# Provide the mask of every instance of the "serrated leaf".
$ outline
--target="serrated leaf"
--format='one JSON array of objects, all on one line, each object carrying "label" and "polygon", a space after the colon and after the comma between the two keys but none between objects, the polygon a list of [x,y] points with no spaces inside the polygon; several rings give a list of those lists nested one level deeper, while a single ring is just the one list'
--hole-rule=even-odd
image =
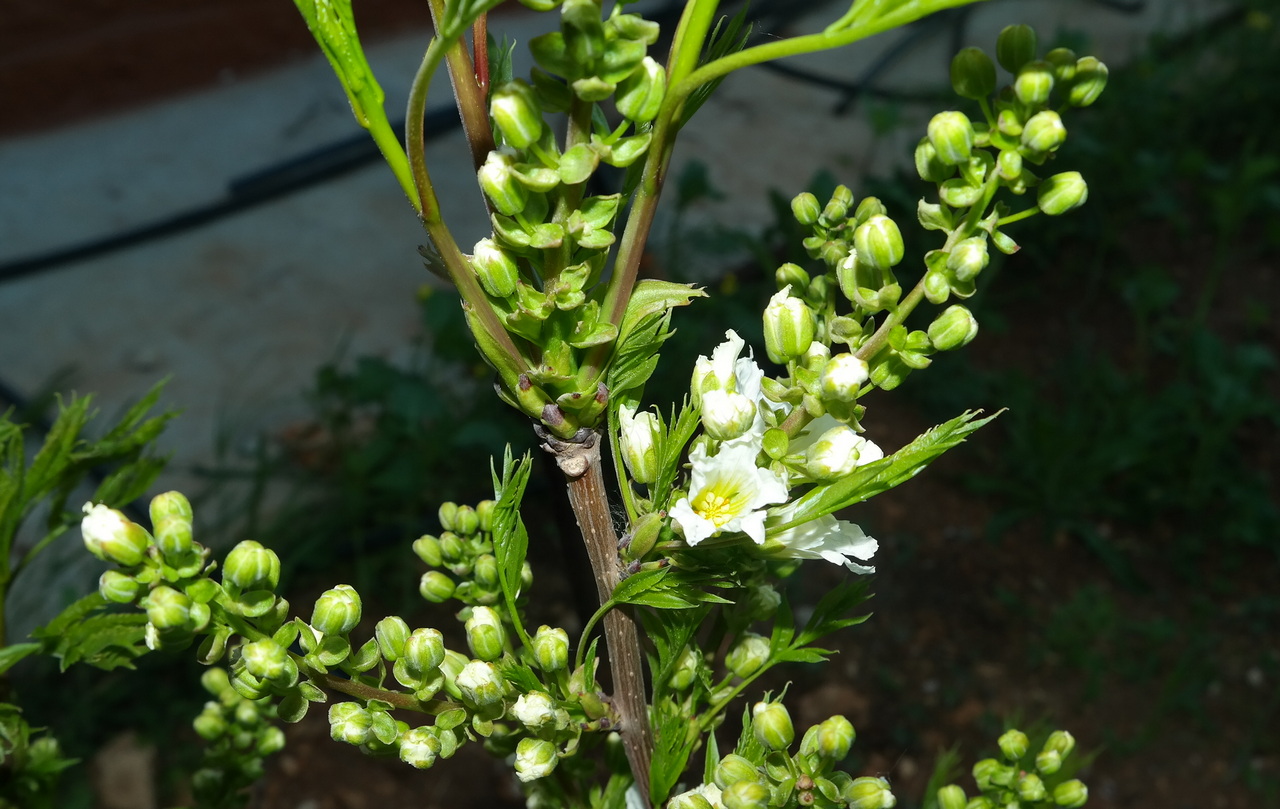
[{"label": "serrated leaf", "polygon": [[869,615],[848,618],[848,613],[870,598],[867,583],[863,580],[850,581],[846,580],[825,594],[816,605],[812,614],[797,638],[797,645],[804,646],[837,630],[861,623],[867,619]]},{"label": "serrated leaf", "polygon": [[6,646],[0,649],[0,675],[2,675],[24,658],[41,650],[43,644],[37,643],[25,643]]},{"label": "serrated leaf", "polygon": [[509,659],[505,662],[500,663],[499,668],[504,678],[524,692],[545,690],[545,687],[534,671],[526,664]]},{"label": "serrated leaf", "polygon": [[526,452],[518,462],[514,461],[509,444],[505,451],[501,478],[493,471],[495,503],[492,519],[492,538],[500,585],[508,612],[523,642],[530,642],[521,621],[516,602],[521,588],[521,575],[528,549],[528,535],[519,513],[520,507],[531,469],[531,458]]},{"label": "serrated leaf", "polygon": [[66,631],[68,627],[80,621],[93,612],[106,606],[110,603],[98,593],[94,592],[89,594],[74,602],[63,610],[60,614],[47,624],[32,631],[31,636],[38,639],[58,638]]},{"label": "serrated leaf", "polygon": [[659,805],[665,800],[686,768],[697,743],[697,738],[690,732],[693,726],[689,718],[680,706],[669,700],[664,700],[655,705],[653,734],[654,744],[650,780],[650,796],[653,803]]}]

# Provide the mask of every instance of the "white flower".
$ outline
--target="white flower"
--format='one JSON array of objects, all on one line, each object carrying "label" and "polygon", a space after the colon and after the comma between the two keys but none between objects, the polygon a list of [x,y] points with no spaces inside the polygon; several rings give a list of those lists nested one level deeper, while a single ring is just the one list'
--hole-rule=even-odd
[{"label": "white flower", "polygon": [[761,507],[786,501],[788,493],[786,484],[775,472],[756,466],[757,448],[745,445],[725,445],[715,456],[707,457],[705,449],[701,444],[689,454],[692,467],[691,484],[688,496],[679,500],[669,513],[691,547],[719,533],[744,532],[760,545],[765,541],[764,519],[766,515]]},{"label": "white flower", "polygon": [[712,390],[705,393],[702,398],[702,423],[708,435],[717,440],[725,441],[741,437],[754,427],[758,415],[755,401],[742,394],[726,390]]},{"label": "white flower", "polygon": [[[737,418],[745,418],[744,401],[751,403],[752,414],[750,426],[729,439],[735,443],[754,444],[757,451],[766,426],[763,416],[759,410],[760,402],[773,409],[783,409],[784,405],[772,402],[762,395],[763,372],[755,361],[750,349],[746,358],[740,356],[746,344],[735,332],[728,330],[725,342],[716,347],[710,359],[702,355],[697,359],[691,385],[691,392],[694,404],[702,410],[704,426],[713,438],[717,437],[716,432],[731,433],[739,426]],[[737,396],[713,397],[708,401],[705,397],[713,391],[721,391]]]},{"label": "white flower", "polygon": [[869,378],[869,366],[865,361],[850,353],[842,353],[832,358],[824,367],[819,385],[823,396],[844,402],[854,401],[862,384]]},{"label": "white flower", "polygon": [[806,469],[811,477],[818,479],[835,479],[847,475],[857,467],[883,458],[883,451],[874,443],[856,433],[847,426],[839,425],[823,433],[807,450]]},{"label": "white flower", "polygon": [[530,729],[535,729],[555,721],[555,704],[547,694],[535,691],[520,696],[512,707],[511,713],[517,720]]},{"label": "white flower", "polygon": [[657,415],[650,411],[637,412],[634,407],[623,405],[619,408],[619,430],[623,459],[634,481],[644,484],[655,482],[658,474],[657,443],[660,435],[660,427]]},{"label": "white flower", "polygon": [[712,809],[723,809],[722,798],[722,793],[719,787],[713,783],[708,783],[679,794],[671,798],[667,805],[667,809],[705,809],[708,805]]},{"label": "white flower", "polygon": [[[855,559],[869,561],[878,549],[878,542],[869,536],[856,524],[825,515],[808,522],[782,530],[769,530],[764,552],[789,558],[812,559],[823,559],[835,564],[841,564],[854,573],[873,573],[875,567],[859,564]],[[797,503],[792,503],[771,513],[769,523],[780,528],[793,520]]]}]

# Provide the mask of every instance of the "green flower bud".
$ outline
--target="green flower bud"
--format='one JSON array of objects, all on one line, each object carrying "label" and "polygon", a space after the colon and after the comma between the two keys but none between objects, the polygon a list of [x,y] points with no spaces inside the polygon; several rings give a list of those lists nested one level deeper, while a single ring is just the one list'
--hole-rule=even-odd
[{"label": "green flower bud", "polygon": [[567,714],[557,709],[555,702],[546,693],[535,691],[520,696],[507,714],[531,730],[536,731],[543,728],[562,727],[568,721]]},{"label": "green flower bud", "polygon": [[222,717],[217,703],[211,702],[206,704],[206,709],[193,720],[193,728],[202,739],[212,742],[223,736],[227,730],[226,723]]},{"label": "green flower bud", "polygon": [[525,783],[542,778],[550,774],[555,768],[558,762],[555,746],[552,742],[535,738],[523,738],[518,744],[516,750],[515,768],[517,776],[521,782]]},{"label": "green flower bud", "polygon": [[564,670],[567,666],[569,645],[567,633],[564,629],[541,625],[532,639],[533,655],[535,661],[541,670],[549,673]]},{"label": "green flower bud", "polygon": [[1055,84],[1068,85],[1075,79],[1078,59],[1076,53],[1069,48],[1059,47],[1048,52],[1045,57],[1045,61],[1052,65]]},{"label": "green flower bud", "polygon": [[388,616],[379,621],[375,627],[375,637],[381,653],[386,660],[394,662],[404,656],[407,641],[411,633],[407,622],[398,616]]},{"label": "green flower bud", "polygon": [[794,728],[789,714],[784,706],[777,702],[759,702],[753,707],[752,714],[753,731],[757,740],[768,749],[780,751],[787,749],[794,740]]},{"label": "green flower bud", "polygon": [[1072,779],[1056,786],[1053,791],[1053,799],[1056,804],[1067,809],[1076,809],[1086,803],[1088,795],[1088,790],[1085,784],[1077,779]]},{"label": "green flower bud", "polygon": [[421,576],[419,590],[423,598],[432,603],[442,603],[453,597],[456,590],[456,583],[446,574],[439,571],[430,571]]},{"label": "green flower bud", "polygon": [[466,553],[466,549],[460,538],[451,531],[445,531],[439,538],[441,552],[444,561],[450,563],[456,563],[461,561]]},{"label": "green flower bud", "polygon": [[1034,773],[1023,773],[1017,783],[1017,793],[1022,800],[1031,803],[1037,803],[1047,799],[1048,793],[1042,780]]},{"label": "green flower bud", "polygon": [[286,737],[280,728],[273,726],[266,726],[259,735],[256,751],[259,756],[268,756],[283,750],[286,744]]},{"label": "green flower bud", "polygon": [[455,519],[458,508],[457,504],[452,502],[444,502],[438,509],[438,519],[441,525],[442,530],[448,532],[454,531],[456,527]]},{"label": "green flower bud", "polygon": [[[719,788],[712,785],[702,785],[701,787],[681,793],[671,798],[667,805],[667,809],[712,809],[716,805],[723,805],[720,800],[721,796]],[[715,802],[710,799],[703,791],[714,790]]]},{"label": "green flower bud", "polygon": [[460,505],[457,509],[454,520],[455,524],[454,532],[463,537],[470,537],[475,534],[479,527],[479,519],[473,507],[466,505]]},{"label": "green flower bud", "polygon": [[780,266],[775,273],[776,286],[780,290],[790,288],[798,290],[803,290],[807,288],[811,279],[807,271],[793,263],[787,263]]},{"label": "green flower bud", "polygon": [[934,115],[927,127],[927,136],[936,153],[938,160],[949,166],[957,166],[968,161],[972,152],[974,133],[971,122],[964,113],[957,111],[945,111]]},{"label": "green flower bud", "polygon": [[799,224],[808,226],[816,223],[822,210],[820,203],[814,194],[806,191],[799,194],[791,200],[791,209],[794,217]]},{"label": "green flower bud", "polygon": [[372,729],[372,715],[356,702],[340,702],[332,705],[328,714],[331,736],[334,740],[358,746],[369,740]]},{"label": "green flower bud", "polygon": [[806,451],[806,472],[816,480],[834,480],[849,474],[858,466],[881,459],[884,455],[878,446],[857,434],[847,426],[839,425],[823,433]]},{"label": "green flower bud", "polygon": [[1015,110],[1006,108],[999,111],[997,115],[997,128],[1000,133],[1012,138],[1016,138],[1020,136],[1023,129],[1023,121]]},{"label": "green flower bud", "polygon": [[994,93],[997,78],[994,64],[988,55],[981,48],[969,47],[958,52],[951,62],[950,75],[954,91],[962,97],[975,100],[985,98]]},{"label": "green flower bud", "polygon": [[152,589],[143,600],[150,625],[159,631],[173,630],[186,628],[191,616],[192,602],[186,595],[166,585],[161,585]]},{"label": "green flower bud", "polygon": [[446,657],[442,632],[433,628],[420,628],[413,631],[405,641],[402,657],[408,670],[417,677],[424,678],[433,674],[440,668]]},{"label": "green flower bud", "polygon": [[528,202],[528,190],[514,177],[514,159],[511,155],[492,150],[478,173],[479,183],[497,212],[512,217],[522,211]]},{"label": "green flower bud", "polygon": [[499,586],[499,577],[496,559],[494,555],[486,553],[477,557],[474,565],[473,578],[477,585],[484,589],[495,592]]},{"label": "green flower bud", "polygon": [[802,742],[801,752],[810,755],[816,754],[826,761],[832,763],[842,761],[848,754],[856,736],[853,726],[845,716],[836,715],[811,728]]},{"label": "green flower bud", "polygon": [[456,683],[462,698],[470,707],[477,708],[492,704],[501,700],[504,686],[503,680],[497,668],[491,663],[474,659],[464,666],[462,670],[457,674]]},{"label": "green flower bud", "polygon": [[544,130],[541,111],[532,87],[522,80],[516,79],[494,89],[490,99],[490,114],[505,143],[516,149],[524,149],[538,140]]},{"label": "green flower bud", "polygon": [[925,137],[920,140],[915,150],[914,157],[916,169],[919,175],[924,181],[932,183],[941,183],[954,175],[956,169],[955,164],[948,164],[939,157],[938,151],[929,138]]},{"label": "green flower bud", "polygon": [[771,794],[768,786],[756,781],[738,781],[724,790],[721,796],[721,802],[726,809],[764,809],[769,806],[769,801]]},{"label": "green flower bud", "polygon": [[85,514],[81,526],[83,538],[86,548],[99,559],[130,567],[141,563],[150,543],[150,536],[143,527],[130,521],[119,511],[100,504],[85,503],[83,510]]},{"label": "green flower bud", "polygon": [[475,243],[471,260],[471,265],[482,286],[489,295],[496,298],[506,298],[514,294],[519,276],[515,261],[491,239],[486,237]]},{"label": "green flower bud", "polygon": [[666,73],[662,66],[651,57],[646,56],[641,64],[640,68],[619,83],[615,100],[618,111],[626,118],[635,123],[646,123],[654,119],[661,107],[666,88]]},{"label": "green flower bud", "polygon": [[998,35],[996,51],[998,63],[1011,73],[1016,74],[1020,71],[1023,65],[1035,58],[1037,47],[1036,33],[1030,26],[1023,24],[1006,26]]},{"label": "green flower bud", "polygon": [[201,676],[201,685],[207,692],[216,697],[220,697],[231,689],[230,679],[226,669],[215,667],[206,670]]},{"label": "green flower bud", "polygon": [[1029,744],[1029,740],[1026,734],[1016,729],[1010,729],[1000,736],[997,743],[1006,759],[1014,763],[1026,754]]},{"label": "green flower bud", "polygon": [[1058,113],[1051,110],[1045,110],[1038,113],[1028,120],[1021,135],[1021,142],[1024,148],[1037,155],[1050,153],[1057,150],[1066,139],[1067,132]]},{"label": "green flower bud", "polygon": [[297,676],[297,667],[292,662],[287,650],[270,638],[246,644],[241,648],[241,657],[248,672],[262,680],[287,680]]},{"label": "green flower bud", "polygon": [[744,434],[753,426],[757,413],[756,403],[746,396],[728,390],[712,390],[704,392],[701,398],[701,417],[704,429],[710,437],[720,441],[732,440]]},{"label": "green flower bud", "polygon": [[141,585],[133,578],[117,570],[107,570],[101,576],[99,582],[99,592],[101,596],[109,601],[124,604],[133,603],[141,589]]},{"label": "green flower bud", "polygon": [[476,512],[480,522],[480,531],[486,533],[492,532],[492,519],[494,511],[496,507],[496,502],[492,500],[482,500],[476,506]]},{"label": "green flower bud", "polygon": [[1042,749],[1056,751],[1061,757],[1066,758],[1075,748],[1076,742],[1072,734],[1064,730],[1055,730],[1047,738]]},{"label": "green flower bud", "polygon": [[970,311],[962,305],[952,305],[942,312],[930,325],[927,332],[930,341],[934,348],[940,351],[951,350],[965,346],[976,337],[978,330],[978,323]]},{"label": "green flower bud", "polygon": [[1071,84],[1067,102],[1076,107],[1085,107],[1094,103],[1104,90],[1108,79],[1109,71],[1106,65],[1094,57],[1088,56],[1077,60],[1074,79]]},{"label": "green flower bud", "polygon": [[988,265],[989,257],[985,236],[976,236],[961,240],[955,245],[947,259],[947,268],[958,281],[971,281]]},{"label": "green flower bud", "polygon": [[734,784],[742,782],[755,782],[759,776],[759,771],[748,759],[736,754],[729,754],[724,756],[717,766],[714,776],[715,784],[722,789],[726,789]]},{"label": "green flower bud", "polygon": [[725,664],[728,670],[738,677],[746,678],[757,671],[768,661],[770,654],[770,644],[769,639],[754,633],[745,633],[734,645],[729,651],[725,659]]},{"label": "green flower bud", "polygon": [[1081,206],[1087,201],[1088,195],[1087,183],[1079,172],[1071,171],[1053,175],[1041,183],[1037,192],[1037,205],[1043,213],[1052,216],[1060,215]]},{"label": "green flower bud", "polygon": [[484,661],[493,661],[499,659],[503,654],[505,642],[505,629],[497,612],[486,606],[477,606],[472,609],[472,616],[464,623],[468,645],[475,657]]},{"label": "green flower bud", "polygon": [[1021,153],[1012,149],[1000,151],[997,163],[997,170],[1000,178],[1008,182],[1014,182],[1022,176],[1023,162]]},{"label": "green flower bud", "polygon": [[950,281],[947,277],[946,273],[936,269],[932,269],[926,272],[923,281],[923,287],[926,299],[934,304],[939,305],[945,302],[951,294]]},{"label": "green flower bud", "polygon": [[774,363],[782,364],[802,357],[813,341],[816,323],[813,312],[803,300],[790,294],[790,285],[772,296],[764,311],[763,317],[766,348],[769,357]]},{"label": "green flower bud", "polygon": [[890,809],[896,805],[896,798],[892,793],[886,779],[874,777],[861,777],[852,781],[842,793],[851,809]]},{"label": "green flower bud", "polygon": [[[749,587],[745,598],[741,605],[748,617],[752,620],[765,620],[775,616],[782,599],[781,595],[776,588],[770,585],[761,583]],[[768,443],[770,433],[775,435],[781,433],[785,440],[785,432],[775,429],[766,433],[765,443]],[[785,447],[781,454],[785,455]]]},{"label": "green flower bud", "polygon": [[967,798],[963,789],[957,785],[952,784],[941,787],[936,794],[938,809],[966,809]]},{"label": "green flower bud", "polygon": [[149,510],[157,546],[166,557],[178,558],[192,548],[192,533],[193,511],[187,498],[179,492],[173,491],[158,495],[152,499]]},{"label": "green flower bud", "polygon": [[645,484],[653,483],[657,478],[659,472],[657,450],[658,444],[661,439],[661,428],[659,420],[655,413],[648,411],[637,412],[634,407],[625,404],[620,406],[618,415],[621,450],[624,462],[634,481]]},{"label": "green flower bud", "polygon": [[857,227],[854,233],[854,243],[859,259],[880,270],[884,270],[894,266],[901,262],[904,256],[903,240],[899,229],[892,219],[883,215],[875,215]]},{"label": "green flower bud", "polygon": [[1038,772],[1044,775],[1052,775],[1058,772],[1061,767],[1062,761],[1062,756],[1057,750],[1049,749],[1044,749],[1037,754],[1035,761],[1035,766]]},{"label": "green flower bud", "polygon": [[401,736],[399,744],[399,754],[400,760],[418,769],[427,769],[434,764],[441,750],[441,742],[430,727],[421,726],[409,730]]},{"label": "green flower bud", "polygon": [[414,541],[412,548],[415,554],[430,567],[440,567],[443,563],[443,557],[439,540],[435,536],[425,535]]},{"label": "green flower bud", "polygon": [[997,806],[991,800],[984,796],[976,796],[965,803],[965,809],[997,809]]},{"label": "green flower bud", "polygon": [[675,691],[683,691],[690,687],[695,680],[700,664],[700,655],[691,647],[686,646],[683,651],[669,679],[669,684]]},{"label": "green flower bud", "polygon": [[1054,70],[1053,65],[1046,61],[1029,61],[1020,68],[1013,84],[1014,92],[1019,101],[1030,107],[1037,107],[1047,103],[1054,87]]},{"label": "green flower bud", "polygon": [[1007,768],[1002,765],[994,758],[988,758],[976,762],[972,769],[972,774],[976,784],[981,791],[988,791],[994,784],[1007,783]]},{"label": "green flower bud", "polygon": [[326,635],[343,635],[349,633],[359,623],[361,615],[361,602],[358,593],[349,585],[343,584],[327,591],[316,601],[310,624],[316,630]]},{"label": "green flower bud", "polygon": [[259,589],[274,590],[279,581],[280,561],[276,554],[255,541],[246,540],[237,544],[226,557],[223,567],[223,581],[230,583],[244,591]]},{"label": "green flower bud", "polygon": [[868,363],[850,353],[843,353],[832,357],[825,367],[820,378],[820,390],[824,399],[851,402],[856,400],[859,390],[869,377]]},{"label": "green flower bud", "polygon": [[562,8],[561,29],[568,56],[573,64],[584,70],[592,70],[597,60],[603,57],[606,44],[600,9],[592,0],[566,0]]}]

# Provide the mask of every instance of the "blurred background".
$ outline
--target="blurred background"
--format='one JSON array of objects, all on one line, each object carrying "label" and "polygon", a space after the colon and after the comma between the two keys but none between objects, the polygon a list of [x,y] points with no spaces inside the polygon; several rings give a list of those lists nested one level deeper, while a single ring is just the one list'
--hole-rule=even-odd
[{"label": "blurred background", "polygon": [[[1109,63],[1112,82],[1097,105],[1072,115],[1059,163],[1090,180],[1089,204],[1067,217],[1017,225],[1022,252],[990,267],[973,307],[982,329],[975,343],[869,403],[868,434],[888,450],[966,408],[1010,410],[923,477],[849,515],[880,540],[874,619],[845,633],[834,665],[789,671],[798,725],[845,712],[859,731],[849,771],[890,777],[902,805],[917,806],[941,754],[957,744],[964,763],[985,756],[1005,722],[1069,728],[1094,759],[1087,772],[1092,807],[1260,806],[1280,804],[1280,514],[1277,491],[1280,139],[1273,121],[1280,53],[1275,4],[1251,0],[990,0],[844,50],[733,75],[683,134],[646,266],[653,275],[707,284],[716,295],[684,311],[649,398],[664,402],[686,385],[690,365],[732,326],[756,344],[775,266],[801,253],[785,203],[805,188],[824,198],[837,182],[883,198],[907,235],[923,185],[910,169],[910,151],[934,111],[959,106],[946,81],[950,55],[967,44],[993,51],[996,33],[1011,21],[1036,25],[1044,49],[1064,45]],[[409,542],[437,526],[438,503],[489,496],[486,454],[533,444],[527,426],[494,399],[450,292],[434,288],[416,252],[422,232],[291,4],[256,0],[9,0],[0,32],[0,405],[37,431],[56,413],[57,395],[93,393],[105,425],[164,378],[160,408],[182,411],[159,441],[170,462],[158,490],[178,488],[194,498],[200,541],[221,548],[250,537],[278,550],[296,610],[340,580],[367,593],[366,612],[446,624],[450,614],[420,599]],[[10,673],[31,724],[50,727],[82,764],[66,772],[59,807],[152,807],[181,804],[200,749],[190,723],[203,701],[190,653],[143,657],[139,672],[105,674],[30,658]],[[330,742],[322,715],[294,727],[249,805],[266,809],[521,805],[515,785],[472,747],[425,775]],[[430,31],[423,2],[360,0],[355,9],[390,111],[399,110]],[[8,596],[9,638],[16,642],[94,584],[102,566],[65,536]],[[428,158],[461,245],[481,237],[486,220],[445,84],[434,88]],[[582,563],[547,475],[534,521],[547,529],[532,558],[549,623],[580,625]],[[843,11],[838,2],[755,2],[748,14],[762,37],[817,30]],[[527,41],[538,18],[511,2],[494,13],[490,27]],[[835,580],[837,570],[812,570],[796,595]],[[638,7],[656,19],[680,5],[653,1]],[[915,256],[935,245],[917,233]]]}]

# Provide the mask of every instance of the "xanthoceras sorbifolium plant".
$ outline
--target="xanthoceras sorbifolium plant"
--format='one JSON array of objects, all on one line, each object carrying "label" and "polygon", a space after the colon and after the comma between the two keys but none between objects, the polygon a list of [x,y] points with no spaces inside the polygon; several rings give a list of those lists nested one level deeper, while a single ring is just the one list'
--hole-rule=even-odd
[{"label": "xanthoceras sorbifolium plant", "polygon": [[[852,578],[821,598],[808,621],[798,624],[778,585],[809,558],[868,574],[878,543],[836,513],[907,480],[988,420],[965,412],[888,455],[864,434],[866,394],[891,389],[941,351],[962,347],[976,336],[977,322],[963,304],[988,263],[988,249],[1017,250],[1005,228],[1038,212],[1057,216],[1084,202],[1087,186],[1073,171],[1039,177],[1066,138],[1061,113],[1092,102],[1105,83],[1105,66],[1060,48],[1038,57],[1034,32],[1022,25],[1004,29],[995,51],[1013,81],[998,91],[995,62],[975,47],[961,52],[951,66],[954,88],[978,107],[978,123],[957,109],[936,114],[916,150],[916,167],[938,196],[919,205],[919,224],[944,236],[909,286],[901,231],[880,202],[840,186],[825,203],[806,193],[792,201],[814,267],[784,264],[763,315],[765,354],[781,371],[766,373],[745,340],[732,331],[694,366],[688,398],[666,410],[642,407],[643,390],[668,334],[671,310],[703,294],[685,285],[637,279],[638,265],[676,135],[719,80],[740,66],[843,45],[958,2],[860,2],[821,33],[751,45],[738,20],[714,25],[716,3],[687,2],[664,66],[648,54],[660,33],[655,23],[588,0],[526,3],[559,13],[558,27],[528,43],[537,66],[526,80],[507,77],[464,42],[486,43],[485,13],[495,2],[431,2],[438,27],[411,92],[405,147],[385,138],[381,95],[360,53],[349,2],[298,2],[347,89],[359,121],[370,128],[429,233],[428,263],[457,286],[478,348],[497,373],[500,396],[529,417],[561,471],[596,576],[600,608],[576,639],[565,628],[526,626],[528,534],[518,512],[531,460],[508,455],[494,475],[494,499],[473,507],[447,504],[440,509],[441,533],[415,541],[426,601],[457,601],[467,648],[449,648],[440,630],[388,616],[361,639],[362,599],[348,584],[326,591],[305,621],[276,593],[281,563],[268,547],[242,541],[217,568],[190,538],[191,510],[176,492],[162,496],[151,535],[96,506],[87,506],[86,539],[103,544],[112,531],[150,537],[140,559],[123,558],[112,595],[146,609],[148,646],[181,646],[201,637],[200,659],[230,664],[228,682],[246,700],[274,699],[280,718],[296,722],[312,703],[327,703],[333,738],[425,768],[471,741],[510,759],[532,805],[810,806],[887,807],[895,800],[886,781],[840,773],[854,730],[837,716],[797,736],[780,697],[766,696],[747,712],[735,751],[722,756],[714,731],[757,679],[781,663],[823,661],[822,637],[863,620],[849,615],[868,595],[862,580]],[[423,156],[421,122],[429,79],[447,62],[494,231],[464,255],[445,225]],[[978,798],[947,788],[948,805],[1073,805],[1083,803],[1083,785],[1062,779],[1052,755],[1022,768],[1016,746],[975,774]],[[625,525],[617,526],[600,459],[604,443],[613,459]],[[603,163],[627,171],[620,191],[603,195],[587,188]],[[597,626],[603,624],[612,690],[600,688]],[[921,303],[947,307],[916,329]],[[701,777],[687,772],[698,751],[705,753]],[[565,115],[563,136],[549,125],[551,112]]]}]

